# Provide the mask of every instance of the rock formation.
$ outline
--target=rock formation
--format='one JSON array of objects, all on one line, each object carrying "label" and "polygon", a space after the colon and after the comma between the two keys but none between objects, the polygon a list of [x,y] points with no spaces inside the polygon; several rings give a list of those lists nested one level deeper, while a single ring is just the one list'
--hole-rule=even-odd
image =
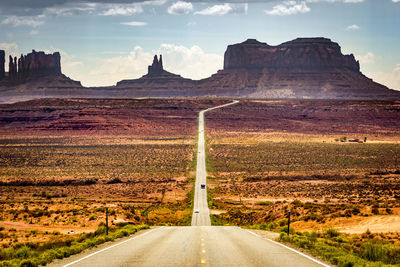
[{"label": "rock formation", "polygon": [[211,77],[200,82],[203,88],[213,88],[214,94],[227,96],[273,98],[396,98],[400,98],[400,92],[392,90],[365,77],[360,71],[359,62],[355,60],[354,55],[343,55],[339,45],[326,38],[300,38],[275,46],[271,46],[253,39],[249,39],[242,43],[228,46],[224,59],[224,69]]},{"label": "rock formation", "polygon": [[264,68],[275,69],[294,69],[298,68],[305,69],[322,69],[345,68],[354,71],[359,71],[359,64],[355,59],[353,55],[343,55],[339,45],[326,38],[299,38],[292,41],[281,44],[277,46],[269,46],[268,44],[259,42],[254,39],[249,39],[241,44],[229,45],[225,53],[224,62],[224,70],[231,69],[247,68],[248,69],[256,68],[260,69]]},{"label": "rock formation", "polygon": [[[187,79],[164,70],[162,56],[154,56],[153,62],[148,68],[148,73],[137,79],[122,80],[112,87],[83,88],[79,82],[73,81],[61,73],[60,58],[60,53],[48,55],[43,52],[33,52],[25,56],[21,55],[20,59],[10,57],[9,64],[9,71],[0,82],[0,102],[11,101],[41,97],[94,97],[98,98],[117,97],[194,97],[201,96],[267,98],[368,99],[400,99],[400,92],[388,88],[371,80],[360,72],[360,65],[353,55],[343,55],[339,45],[326,38],[300,38],[274,46],[253,39],[249,39],[241,43],[228,46],[224,56],[224,68],[208,78],[200,80]],[[0,64],[3,57],[0,52]]]},{"label": "rock formation", "polygon": [[160,75],[164,71],[163,66],[162,59],[162,55],[160,55],[160,60],[158,60],[157,55],[155,55],[153,61],[152,65],[148,66],[148,75],[151,76],[156,76]]},{"label": "rock formation", "polygon": [[[77,92],[83,88],[79,81],[74,81],[62,74],[60,60],[60,55],[58,52],[51,54],[47,54],[33,50],[33,51],[25,56],[21,54],[20,58],[9,56],[9,69],[8,74],[4,73],[3,79],[0,78],[0,102],[4,102],[41,97],[56,97],[71,96],[71,92],[74,91],[74,94],[81,96],[85,92]],[[0,64],[3,57],[0,50]]]},{"label": "rock formation", "polygon": [[46,54],[42,51],[38,52],[31,50],[33,51],[25,56],[21,54],[20,58],[14,57],[14,60],[10,55],[9,66],[9,81],[15,83],[24,83],[27,79],[38,78],[45,76],[53,75],[56,76],[61,74],[60,54],[56,52],[52,54]]},{"label": "rock formation", "polygon": [[4,50],[0,50],[0,80],[2,80],[5,76],[5,52]]},{"label": "rock formation", "polygon": [[123,80],[117,83],[116,87],[120,89],[130,90],[132,91],[126,91],[126,96],[155,96],[159,97],[172,96],[187,96],[188,94],[187,89],[193,87],[195,81],[188,79],[184,78],[179,75],[174,74],[167,71],[163,68],[162,56],[161,54],[159,60],[155,54],[152,65],[148,65],[148,73],[140,78],[138,79]]},{"label": "rock formation", "polygon": [[326,38],[319,37],[315,38],[300,38],[275,46],[271,46],[253,39],[249,39],[241,43],[228,46],[224,56],[224,69],[219,71],[210,77],[199,81],[194,81],[168,72],[163,69],[161,55],[159,61],[156,55],[152,64],[148,68],[148,73],[139,79],[125,80],[117,83],[117,89],[125,89],[125,96],[163,96],[167,97],[182,96],[215,96],[238,97],[271,98],[400,98],[400,92],[392,90],[365,77],[360,71],[360,65],[353,55],[343,55],[339,45]]}]

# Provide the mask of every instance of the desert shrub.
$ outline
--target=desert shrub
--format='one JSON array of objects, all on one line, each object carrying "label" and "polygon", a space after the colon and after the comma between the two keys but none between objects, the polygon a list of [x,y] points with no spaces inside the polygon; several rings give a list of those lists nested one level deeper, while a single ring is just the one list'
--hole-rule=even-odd
[{"label": "desert shrub", "polygon": [[289,240],[289,238],[286,232],[281,232],[279,238],[281,241],[288,242]]},{"label": "desert shrub", "polygon": [[89,217],[89,221],[95,220],[99,217],[95,214],[91,214]]},{"label": "desert shrub", "polygon": [[[113,228],[109,235],[110,236],[105,236],[103,232],[97,235],[93,233],[83,234],[78,237],[74,241],[70,239],[65,241],[59,240],[43,245],[32,244],[26,245],[22,245],[6,248],[0,250],[0,266],[32,266],[45,265],[56,259],[61,259],[79,253],[88,248],[93,247],[105,242],[137,232],[138,230],[147,229],[148,225],[129,225],[118,229]],[[32,247],[36,247],[35,251],[33,251]]]},{"label": "desert shrub", "polygon": [[[286,225],[284,228],[283,226],[280,230],[280,232],[283,232],[288,233],[288,228]],[[294,234],[294,230],[291,226],[290,229],[290,234]]]},{"label": "desert shrub", "polygon": [[10,248],[5,248],[0,250],[0,260],[7,260],[11,259],[15,257],[15,251],[13,247],[8,247]]},{"label": "desert shrub", "polygon": [[325,236],[331,238],[339,236],[340,234],[336,229],[332,228],[329,228],[325,230]]},{"label": "desert shrub", "polygon": [[310,242],[314,243],[316,242],[318,237],[318,233],[315,231],[311,231],[313,232],[307,232],[306,235],[310,241]]},{"label": "desert shrub", "polygon": [[388,248],[384,250],[383,261],[388,264],[400,264],[400,244],[396,244],[396,245],[389,246]]},{"label": "desert shrub", "polygon": [[35,267],[39,265],[34,261],[30,259],[26,259],[22,261],[21,260],[20,266],[23,267]]},{"label": "desert shrub", "polygon": [[383,257],[383,248],[382,244],[375,244],[371,242],[368,242],[363,245],[362,254],[362,256],[366,259],[370,261],[378,261],[382,259]]},{"label": "desert shrub", "polygon": [[31,253],[30,248],[26,246],[24,246],[20,248],[15,252],[15,256],[19,258],[23,258],[25,259],[29,257]]},{"label": "desert shrub", "polygon": [[296,236],[298,235],[294,236],[293,241],[296,245],[302,248],[309,248],[313,245],[312,244],[306,236]]}]

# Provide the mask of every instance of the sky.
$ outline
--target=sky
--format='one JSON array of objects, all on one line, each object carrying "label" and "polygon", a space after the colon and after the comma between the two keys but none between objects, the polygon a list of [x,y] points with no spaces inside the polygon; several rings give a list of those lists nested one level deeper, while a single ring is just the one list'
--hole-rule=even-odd
[{"label": "sky", "polygon": [[344,54],[353,54],[360,63],[362,72],[367,76],[393,89],[400,90],[400,0],[319,0],[251,1],[233,0],[229,2],[212,0],[190,1],[151,0],[143,1],[129,0],[0,0],[0,49],[6,50],[8,67],[8,55],[28,54],[32,50],[50,52],[61,52],[62,73],[86,86],[102,86],[115,85],[119,80],[138,78],[147,73],[147,67],[152,61],[154,54],[163,54],[164,69],[187,78],[198,79],[205,78],[223,68],[223,55],[228,45],[242,42],[249,38],[253,38],[271,45],[275,45],[301,37],[326,37],[339,44]]}]

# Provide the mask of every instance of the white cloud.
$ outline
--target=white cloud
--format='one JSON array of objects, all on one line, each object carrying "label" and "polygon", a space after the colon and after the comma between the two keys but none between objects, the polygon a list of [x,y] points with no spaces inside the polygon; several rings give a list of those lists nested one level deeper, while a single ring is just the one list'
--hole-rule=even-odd
[{"label": "white cloud", "polygon": [[276,5],[270,10],[265,10],[264,12],[269,15],[279,15],[277,16],[293,15],[301,13],[306,13],[310,11],[310,9],[307,5],[305,1],[298,2],[296,1],[285,1],[281,4]]},{"label": "white cloud", "polygon": [[370,73],[367,75],[373,79],[373,80],[377,82],[385,85],[392,89],[400,90],[400,64],[396,64],[396,65],[391,72],[380,72]]},{"label": "white cloud", "polygon": [[352,25],[350,25],[345,29],[348,30],[359,30],[360,28],[361,27],[355,24]]},{"label": "white cloud", "polygon": [[219,55],[205,52],[198,46],[195,45],[189,48],[180,45],[168,44],[162,44],[156,52],[158,54],[162,54],[163,58],[164,68],[167,70],[180,75],[187,78],[196,79],[200,79],[209,77],[223,67],[223,57]]},{"label": "white cloud", "polygon": [[367,64],[374,63],[376,58],[376,56],[371,52],[369,52],[365,55],[355,55],[355,58],[362,64]]},{"label": "white cloud", "polygon": [[170,14],[176,15],[187,14],[193,11],[193,4],[189,2],[179,1],[177,2],[176,2],[169,7],[168,6],[167,12]]},{"label": "white cloud", "polygon": [[333,3],[335,2],[352,3],[361,3],[365,1],[363,0],[304,0],[309,3],[327,2]]},{"label": "white cloud", "polygon": [[44,24],[43,17],[44,19],[44,15],[40,15],[38,16],[9,16],[2,21],[1,24],[4,25],[12,25],[13,27],[24,26],[37,27]]},{"label": "white cloud", "polygon": [[37,30],[33,29],[28,33],[31,35],[36,35],[40,32]]},{"label": "white cloud", "polygon": [[204,15],[219,15],[219,16],[228,14],[239,13],[243,13],[247,14],[248,9],[248,5],[247,3],[241,4],[236,4],[226,3],[222,5],[215,5],[207,8],[200,11],[195,12],[195,14]]},{"label": "white cloud", "polygon": [[146,22],[134,21],[130,22],[125,22],[119,23],[123,25],[134,26],[145,26],[149,23]]},{"label": "white cloud", "polygon": [[154,55],[163,54],[164,69],[173,73],[181,75],[186,78],[199,79],[208,77],[222,67],[223,63],[223,57],[219,55],[207,53],[197,46],[193,46],[189,48],[172,44],[162,44],[158,49],[151,51],[144,51],[142,47],[137,46],[128,54],[106,59],[101,59],[101,62],[96,69],[92,70],[89,74],[82,77],[83,84],[93,86],[114,85],[119,81],[125,79],[130,79],[139,78],[147,73],[147,68],[152,62]]},{"label": "white cloud", "polygon": [[43,12],[44,15],[65,16],[72,15],[78,13],[88,13],[90,14],[94,12],[98,6],[96,3],[66,3],[65,5],[52,7],[45,8]]},{"label": "white cloud", "polygon": [[136,2],[135,2],[127,4],[103,4],[97,3],[96,5],[97,9],[106,9],[101,14],[106,16],[110,16],[121,15],[128,16],[140,13],[143,13],[143,6],[159,6],[164,4],[168,1],[166,0],[150,0],[152,1]]},{"label": "white cloud", "polygon": [[8,71],[8,60],[10,55],[13,57],[21,55],[20,54],[19,46],[15,43],[0,43],[0,50],[4,50],[5,51],[6,59],[6,71]]},{"label": "white cloud", "polygon": [[15,43],[0,43],[0,48],[1,50],[5,50],[6,55],[10,55],[15,56],[19,55],[19,46]]},{"label": "white cloud", "polygon": [[396,3],[400,2],[400,0],[392,0],[392,2]]},{"label": "white cloud", "polygon": [[121,15],[127,16],[136,14],[144,12],[141,4],[133,3],[131,4],[115,4],[102,13],[102,15],[106,16],[110,16]]}]

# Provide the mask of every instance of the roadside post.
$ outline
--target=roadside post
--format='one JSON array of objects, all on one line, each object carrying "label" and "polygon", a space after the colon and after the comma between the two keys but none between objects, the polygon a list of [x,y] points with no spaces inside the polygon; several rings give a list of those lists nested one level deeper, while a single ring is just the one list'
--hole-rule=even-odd
[{"label": "roadside post", "polygon": [[105,208],[106,216],[106,234],[108,237],[108,207]]},{"label": "roadside post", "polygon": [[289,208],[288,215],[288,230],[287,234],[288,232],[288,238],[290,234],[290,222],[291,208]]}]

